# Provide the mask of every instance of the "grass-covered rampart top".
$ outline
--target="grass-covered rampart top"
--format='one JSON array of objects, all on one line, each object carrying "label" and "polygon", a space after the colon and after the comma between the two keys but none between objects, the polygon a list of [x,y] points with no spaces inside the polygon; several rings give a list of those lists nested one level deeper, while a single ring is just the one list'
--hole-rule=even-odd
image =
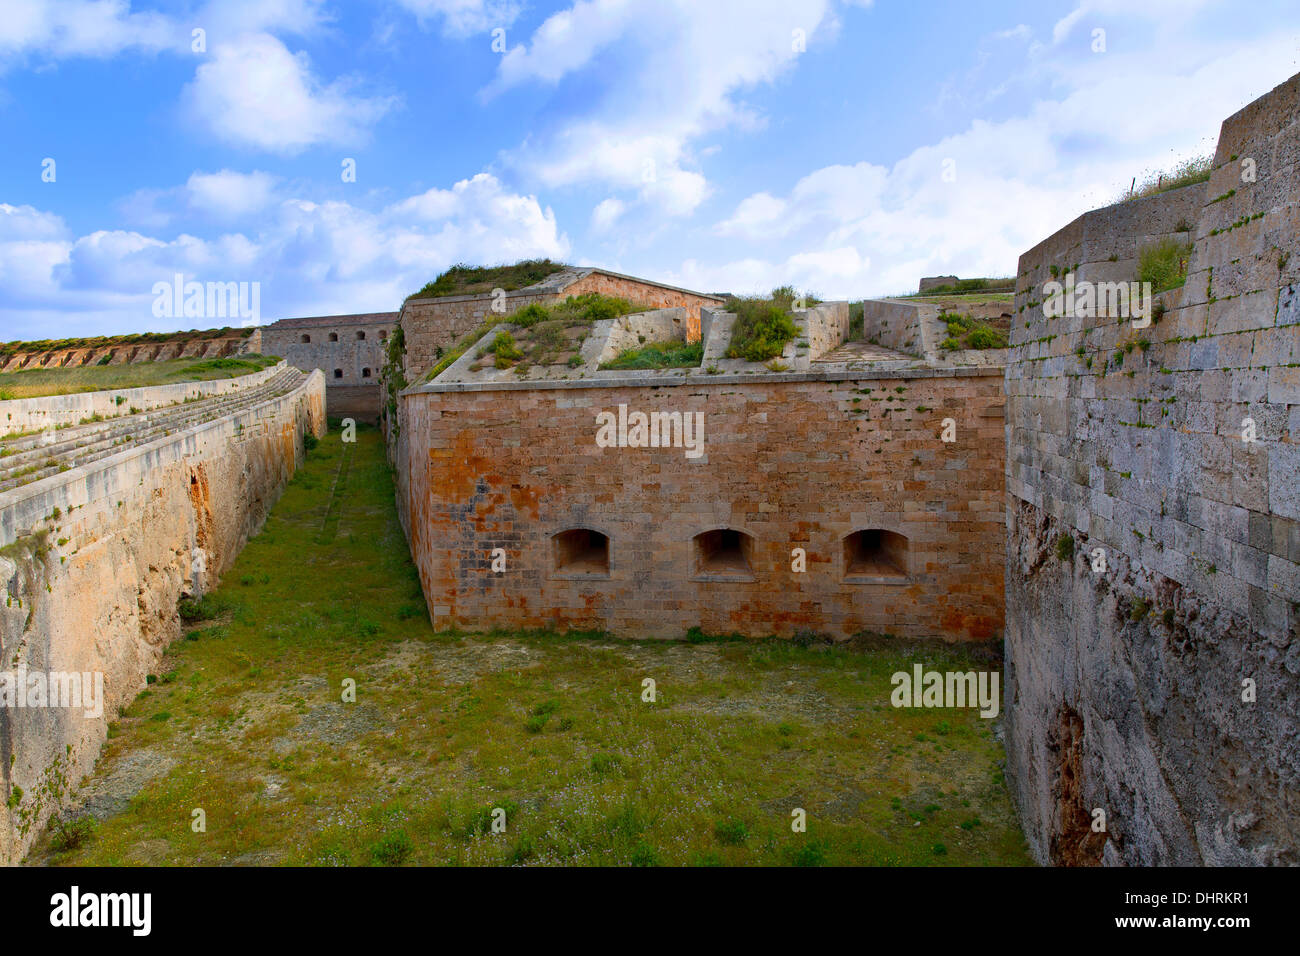
[{"label": "grass-covered rampart top", "polygon": [[462,263],[453,266],[407,298],[412,299],[432,298],[457,295],[471,295],[489,293],[496,289],[512,291],[530,286],[566,268],[565,264],[544,258],[520,261],[509,265],[487,266],[473,266]]},{"label": "grass-covered rampart top", "polygon": [[1208,181],[1213,168],[1213,155],[1208,154],[1182,161],[1170,169],[1157,171],[1149,174],[1118,197],[1115,202],[1122,202],[1150,196],[1191,185]]},{"label": "grass-covered rampart top", "polygon": [[775,288],[769,297],[729,297],[725,309],[737,315],[732,330],[732,338],[726,354],[728,359],[742,359],[752,362],[765,362],[780,357],[786,345],[799,333],[792,314],[796,304],[806,307],[817,304],[820,300],[807,292],[801,297],[791,285]]},{"label": "grass-covered rampart top", "polygon": [[493,328],[503,322],[519,327],[499,349],[495,343],[479,354],[474,368],[481,368],[489,353],[496,368],[516,368],[521,374],[533,365],[567,364],[574,367],[581,365],[580,350],[593,322],[651,310],[653,307],[635,303],[623,298],[593,293],[587,293],[548,305],[533,303],[509,315],[493,315],[458,341],[427,374],[426,381],[431,380],[451,365]]},{"label": "grass-covered rampart top", "polygon": [[980,278],[960,279],[955,282],[933,287],[922,292],[909,294],[909,298],[923,298],[941,296],[976,295],[993,293],[1014,294],[1016,281],[1014,277],[991,277],[989,278]]},{"label": "grass-covered rampart top", "polygon": [[249,353],[233,357],[204,359],[190,358],[147,363],[111,365],[105,364],[64,368],[32,369],[0,374],[0,400],[4,400],[172,384],[190,381],[204,381],[233,378],[259,371],[282,361],[279,357]]},{"label": "grass-covered rampart top", "polygon": [[131,345],[181,343],[198,339],[247,338],[254,330],[250,328],[223,327],[219,329],[181,331],[164,333],[152,332],[105,336],[0,342],[0,357],[21,353],[60,350],[90,349]]}]

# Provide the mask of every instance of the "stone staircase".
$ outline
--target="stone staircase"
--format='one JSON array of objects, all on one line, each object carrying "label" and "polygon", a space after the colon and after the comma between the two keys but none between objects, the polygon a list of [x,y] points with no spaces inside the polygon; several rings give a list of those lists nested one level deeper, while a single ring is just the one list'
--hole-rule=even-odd
[{"label": "stone staircase", "polygon": [[200,400],[7,440],[0,442],[0,494],[10,490],[109,456],[130,447],[137,447],[158,439],[235,413],[288,393],[302,384],[307,375],[296,369],[287,366],[260,385]]}]

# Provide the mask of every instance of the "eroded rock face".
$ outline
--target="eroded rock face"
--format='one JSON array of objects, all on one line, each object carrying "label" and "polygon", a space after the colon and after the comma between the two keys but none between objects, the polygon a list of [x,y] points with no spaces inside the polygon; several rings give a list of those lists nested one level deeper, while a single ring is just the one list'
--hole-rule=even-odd
[{"label": "eroded rock face", "polygon": [[[53,811],[68,803],[71,793],[93,766],[117,710],[135,697],[181,628],[176,608],[180,597],[211,588],[258,528],[303,457],[303,432],[321,433],[324,428],[324,381],[318,374],[298,389],[267,404],[171,437],[166,443],[66,472],[52,496],[42,521],[10,547],[0,565],[0,672],[103,674],[102,712],[88,716],[85,707],[0,707],[0,791],[8,801],[0,810],[0,863],[18,863]],[[0,508],[11,507],[17,491],[0,498]],[[203,569],[196,582],[196,559]]]},{"label": "eroded rock face", "polygon": [[[1088,212],[1021,257],[1007,376],[1007,744],[1009,774],[1030,845],[1043,863],[1212,864],[1300,864],[1300,454],[1300,228],[1294,212],[1300,202],[1300,75],[1224,121],[1208,182]],[[1186,267],[1186,283],[1159,296],[1147,316],[1119,304],[1049,315],[1041,305],[1057,278],[1095,287],[1135,281],[1142,257],[1164,250]],[[1105,835],[1082,828],[1085,816],[1106,819]]]},{"label": "eroded rock face", "polygon": [[[1068,529],[1023,503],[1011,515],[1008,535],[1007,732],[1008,766],[1029,844],[1041,861],[1057,864],[1206,865],[1288,864],[1298,862],[1295,829],[1300,758],[1294,743],[1300,736],[1300,638],[1268,639],[1226,609],[1165,578],[1136,567],[1124,555],[1110,551],[1105,575],[1094,572],[1091,555],[1095,542],[1073,530],[1074,554],[1060,558],[1057,544]],[[1254,681],[1257,700],[1243,701],[1244,678]],[[1105,813],[1106,832],[1092,832],[1096,810]]]}]

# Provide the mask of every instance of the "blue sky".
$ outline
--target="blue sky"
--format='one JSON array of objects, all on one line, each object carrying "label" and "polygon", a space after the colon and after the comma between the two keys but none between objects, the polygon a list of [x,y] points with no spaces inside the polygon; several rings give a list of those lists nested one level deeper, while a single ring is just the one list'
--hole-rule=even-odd
[{"label": "blue sky", "polygon": [[[503,0],[216,0],[178,4],[116,0],[0,0],[0,340],[212,326],[225,322],[156,317],[154,287],[180,273],[187,281],[259,283],[261,318],[398,309],[402,298],[454,262],[493,263],[538,255],[601,266],[707,291],[757,292],[787,282],[829,298],[905,292],[925,274],[1012,275],[1019,253],[1085,210],[1110,201],[1136,176],[1210,150],[1222,119],[1299,70],[1300,10],[1293,2],[1218,3],[1207,0],[935,2],[844,0],[581,0],[569,4]],[[346,160],[355,161],[355,182],[342,181]]]}]

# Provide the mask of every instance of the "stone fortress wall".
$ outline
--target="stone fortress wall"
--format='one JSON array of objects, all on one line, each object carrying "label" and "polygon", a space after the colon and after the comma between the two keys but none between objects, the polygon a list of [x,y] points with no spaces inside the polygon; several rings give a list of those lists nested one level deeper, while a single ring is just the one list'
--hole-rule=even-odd
[{"label": "stone fortress wall", "polygon": [[[401,515],[436,627],[598,629],[629,636],[678,638],[689,629],[760,636],[817,632],[840,640],[865,631],[966,640],[991,639],[1002,627],[1003,464],[1002,370],[941,368],[897,352],[884,361],[814,365],[843,343],[849,328],[848,304],[834,301],[795,314],[800,333],[787,345],[780,371],[723,356],[735,316],[703,308],[704,354],[700,367],[632,372],[598,370],[596,358],[625,345],[628,322],[652,340],[685,338],[681,307],[595,324],[582,353],[592,359],[579,369],[533,367],[523,376],[489,367],[473,372],[475,346],[431,383],[408,388],[398,399],[398,428],[390,431]],[[602,447],[596,442],[597,414],[619,410],[703,415],[704,443],[697,457],[678,447]],[[604,538],[601,555],[583,555],[591,533]],[[504,548],[508,570],[496,574],[490,555]],[[952,418],[956,441],[941,441],[944,420]],[[793,570],[796,547],[806,555],[806,571]]]},{"label": "stone fortress wall", "polygon": [[[257,397],[249,404],[236,392],[219,396],[208,419],[122,451],[112,449],[85,463],[0,494],[0,666],[4,671],[103,673],[103,714],[87,718],[83,709],[0,707],[0,863],[17,863],[63,799],[91,769],[106,737],[108,722],[142,690],[169,643],[179,635],[178,599],[212,588],[255,532],[302,460],[305,434],[322,435],[325,425],[324,379],[281,368],[277,385],[242,390]],[[73,431],[120,429],[122,422],[106,422]],[[198,406],[190,405],[166,414],[187,416]]]},{"label": "stone fortress wall", "polygon": [[[1087,213],[1021,257],[1007,378],[1007,771],[1033,853],[1045,864],[1235,864],[1300,862],[1295,825],[1300,814],[1300,526],[1300,76],[1223,122],[1210,182]],[[1194,240],[1185,286],[1160,297],[1167,310],[1147,329],[1113,313],[1090,318],[1045,318],[1043,285],[1072,271],[1077,281],[1135,280],[1139,250],[1160,238]],[[1106,813],[1106,833],[1091,832],[1097,809]]]},{"label": "stone fortress wall", "polygon": [[[621,297],[656,308],[685,308],[688,312],[691,338],[699,338],[700,308],[721,307],[722,299],[600,269],[576,268],[559,272],[532,286],[504,293],[502,315],[509,315],[533,303],[544,304],[559,302],[568,297],[592,292]],[[493,296],[489,293],[406,300],[399,317],[405,340],[404,374],[408,382],[416,382],[438,363],[444,351],[492,316]]]},{"label": "stone fortress wall", "polygon": [[290,364],[306,372],[319,368],[324,373],[329,416],[337,418],[350,417],[373,422],[377,420],[381,405],[380,375],[386,359],[387,340],[396,327],[397,313],[369,313],[362,314],[283,319],[259,329],[261,346],[270,354],[282,357]]},{"label": "stone fortress wall", "polygon": [[[843,638],[864,630],[965,639],[990,639],[1002,628],[1002,372],[958,378],[922,368],[885,374],[789,373],[783,376],[718,375],[714,380],[645,377],[634,383],[602,386],[562,383],[429,387],[405,394],[400,456],[410,540],[436,627],[602,629],[628,636],[680,637],[692,626],[713,633],[790,636],[801,629]],[[689,459],[682,448],[599,448],[595,441],[596,413],[619,408],[704,414],[705,455]],[[598,577],[571,576],[557,562],[555,534],[589,528],[608,537],[608,572]],[[855,574],[848,565],[847,536],[869,529],[890,531],[906,540],[901,568]],[[700,570],[700,534],[723,527],[743,532],[749,572],[715,577]],[[885,424],[860,425],[861,403],[896,399]],[[939,442],[940,420],[954,417],[959,442]],[[494,575],[489,556],[497,546],[506,550],[508,571]],[[807,573],[791,571],[796,546],[807,552]]]}]

